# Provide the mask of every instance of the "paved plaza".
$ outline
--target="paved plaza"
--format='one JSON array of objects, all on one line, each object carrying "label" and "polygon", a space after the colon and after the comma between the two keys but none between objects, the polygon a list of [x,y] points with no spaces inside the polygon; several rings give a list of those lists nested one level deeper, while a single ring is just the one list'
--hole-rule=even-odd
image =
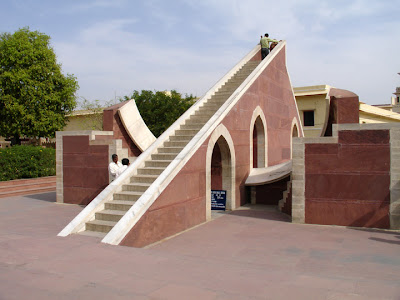
[{"label": "paved plaza", "polygon": [[83,208],[79,206],[55,203],[55,192],[33,195],[0,199],[0,299],[197,299],[363,299],[400,299],[400,232],[327,226],[302,225],[289,223],[287,217],[272,208],[255,207],[223,214],[211,221],[167,240],[143,249],[101,244],[97,238],[77,235],[61,238],[56,235]]}]

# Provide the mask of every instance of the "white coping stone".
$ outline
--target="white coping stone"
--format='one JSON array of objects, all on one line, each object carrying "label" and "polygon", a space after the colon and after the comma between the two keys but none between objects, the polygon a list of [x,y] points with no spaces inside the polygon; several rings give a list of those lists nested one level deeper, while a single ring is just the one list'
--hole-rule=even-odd
[{"label": "white coping stone", "polygon": [[249,186],[254,185],[260,185],[279,180],[289,175],[292,169],[292,161],[288,161],[277,165],[264,168],[253,168],[250,172],[249,176],[246,180],[245,185]]},{"label": "white coping stone", "polygon": [[141,151],[145,151],[156,139],[143,120],[137,107],[134,99],[132,99],[120,108],[119,108],[118,112],[122,122],[128,134]]}]

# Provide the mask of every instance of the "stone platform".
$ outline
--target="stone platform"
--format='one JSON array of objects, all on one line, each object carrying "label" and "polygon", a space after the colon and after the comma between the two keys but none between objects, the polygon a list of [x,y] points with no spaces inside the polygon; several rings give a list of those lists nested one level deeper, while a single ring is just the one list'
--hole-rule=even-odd
[{"label": "stone platform", "polygon": [[288,222],[286,216],[269,207],[248,207],[224,214],[207,223],[144,249],[103,244],[96,238],[73,235],[63,238],[56,236],[63,226],[81,210],[80,206],[55,203],[55,192],[42,194],[4,198],[0,198],[0,299],[223,299],[400,299],[400,232],[327,226],[293,224]]}]

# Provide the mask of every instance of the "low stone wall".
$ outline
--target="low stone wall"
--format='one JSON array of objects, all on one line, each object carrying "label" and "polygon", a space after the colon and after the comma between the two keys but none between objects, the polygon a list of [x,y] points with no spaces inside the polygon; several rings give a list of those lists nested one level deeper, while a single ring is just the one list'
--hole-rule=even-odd
[{"label": "low stone wall", "polygon": [[113,139],[113,132],[99,131],[65,131],[56,133],[57,146],[56,151],[57,195],[57,202],[74,204],[87,205],[99,193],[107,186],[109,182],[108,165],[112,154],[115,153],[122,157],[127,157],[127,150],[122,148],[122,141]]},{"label": "low stone wall", "polygon": [[[303,139],[296,139],[293,157],[294,159],[293,171],[297,180],[293,187],[294,198],[293,203],[293,221],[301,223],[396,229],[400,228],[400,187],[399,178],[400,146],[399,142],[400,128],[397,124],[368,124],[364,125],[352,124],[342,124],[333,129],[333,138]],[[300,175],[303,167],[303,176]]]}]

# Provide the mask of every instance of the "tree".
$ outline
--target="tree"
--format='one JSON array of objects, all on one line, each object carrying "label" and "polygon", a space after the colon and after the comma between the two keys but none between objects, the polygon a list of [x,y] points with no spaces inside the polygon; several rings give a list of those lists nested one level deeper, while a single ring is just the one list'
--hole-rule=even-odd
[{"label": "tree", "polygon": [[20,144],[20,136],[54,137],[56,131],[60,130],[65,126],[66,115],[72,111],[76,105],[75,91],[79,88],[75,76],[67,74],[66,76],[61,73],[61,65],[56,63],[56,56],[53,49],[50,45],[50,37],[37,31],[31,31],[27,28],[22,28],[12,34],[0,33],[0,136],[14,137],[15,143]]},{"label": "tree", "polygon": [[136,89],[131,96],[124,96],[122,101],[131,99],[135,99],[139,111],[144,121],[152,133],[157,137],[159,136],[169,127],[189,108],[190,108],[195,101],[195,97],[191,95],[186,95],[184,97],[179,93],[175,91],[167,92],[162,92],[160,91],[154,92],[147,90],[143,90],[139,93]]}]

